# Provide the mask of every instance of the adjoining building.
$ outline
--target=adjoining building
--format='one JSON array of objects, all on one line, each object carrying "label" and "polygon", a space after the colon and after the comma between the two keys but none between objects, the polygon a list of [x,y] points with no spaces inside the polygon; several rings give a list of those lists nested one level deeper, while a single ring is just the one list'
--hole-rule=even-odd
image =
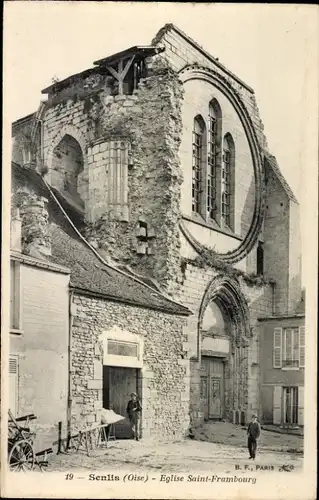
[{"label": "adjoining building", "polygon": [[305,321],[304,300],[303,296],[294,314],[260,318],[261,325],[260,354],[261,376],[260,382],[261,386],[261,400],[260,413],[263,423],[279,425],[285,427],[303,427],[304,423],[304,375],[306,362],[305,357]]}]

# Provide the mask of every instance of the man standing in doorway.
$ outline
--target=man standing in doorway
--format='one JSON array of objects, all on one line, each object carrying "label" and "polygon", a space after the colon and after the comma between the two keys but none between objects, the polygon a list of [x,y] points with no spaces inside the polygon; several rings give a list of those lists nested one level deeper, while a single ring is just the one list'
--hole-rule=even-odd
[{"label": "man standing in doorway", "polygon": [[247,433],[248,437],[248,448],[250,456],[249,459],[251,459],[255,460],[256,455],[257,443],[257,439],[259,438],[260,434],[260,430],[261,430],[259,422],[257,420],[257,415],[253,413],[251,422],[248,425]]},{"label": "man standing in doorway", "polygon": [[132,393],[131,398],[128,403],[127,408],[127,413],[132,427],[133,439],[139,440],[140,413],[142,409],[142,408],[140,404],[138,396],[136,393]]}]

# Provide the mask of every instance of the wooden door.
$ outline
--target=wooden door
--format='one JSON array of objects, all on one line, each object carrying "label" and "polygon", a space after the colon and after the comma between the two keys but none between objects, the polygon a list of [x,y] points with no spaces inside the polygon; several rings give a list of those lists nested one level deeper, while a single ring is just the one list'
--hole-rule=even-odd
[{"label": "wooden door", "polygon": [[119,422],[115,426],[116,437],[121,438],[131,438],[131,428],[126,411],[128,401],[132,392],[137,392],[137,369],[121,367],[112,367],[104,366],[103,375],[103,403],[105,407],[112,408],[114,412],[125,417],[125,420]]},{"label": "wooden door", "polygon": [[206,421],[209,417],[209,407],[208,392],[209,368],[208,358],[202,357],[200,371],[200,404],[201,410],[204,414],[204,418]]},{"label": "wooden door", "polygon": [[223,415],[223,410],[224,378],[224,365],[221,358],[210,358],[209,379],[209,418],[221,419]]},{"label": "wooden door", "polygon": [[224,365],[221,358],[203,357],[200,374],[200,397],[205,419],[222,419],[224,412]]}]

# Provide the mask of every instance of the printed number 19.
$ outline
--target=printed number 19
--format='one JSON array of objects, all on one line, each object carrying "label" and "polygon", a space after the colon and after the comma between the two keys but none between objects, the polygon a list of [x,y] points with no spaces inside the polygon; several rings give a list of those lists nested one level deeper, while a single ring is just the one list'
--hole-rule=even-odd
[{"label": "printed number 19", "polygon": [[66,473],[65,479],[68,480],[72,480],[74,476],[72,473],[68,473],[67,475]]}]

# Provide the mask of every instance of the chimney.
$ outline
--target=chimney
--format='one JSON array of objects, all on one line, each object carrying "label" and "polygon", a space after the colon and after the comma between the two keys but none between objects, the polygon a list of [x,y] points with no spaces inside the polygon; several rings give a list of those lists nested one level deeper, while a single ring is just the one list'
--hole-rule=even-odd
[{"label": "chimney", "polygon": [[36,258],[45,259],[51,255],[51,244],[49,232],[48,211],[48,201],[45,197],[32,196],[25,198],[20,208],[20,212],[22,220],[22,252]]},{"label": "chimney", "polygon": [[19,210],[18,208],[15,208],[12,215],[11,219],[10,246],[11,250],[13,250],[17,252],[21,252],[21,220]]}]

